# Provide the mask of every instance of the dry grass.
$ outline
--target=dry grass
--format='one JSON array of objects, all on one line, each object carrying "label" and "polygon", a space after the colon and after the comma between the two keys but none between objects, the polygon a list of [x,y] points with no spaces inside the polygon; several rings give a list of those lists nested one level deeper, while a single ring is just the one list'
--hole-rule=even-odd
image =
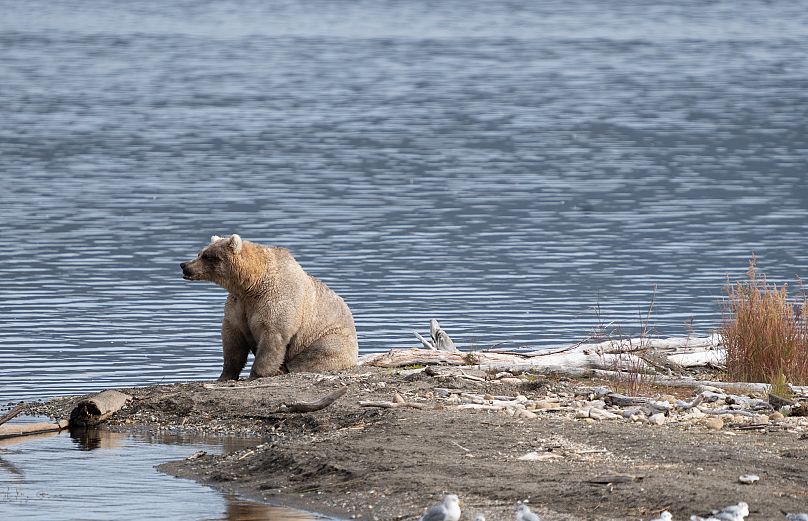
[{"label": "dry grass", "polygon": [[[784,379],[794,384],[804,384],[808,382],[808,324],[804,313],[808,301],[804,289],[796,301],[789,298],[788,285],[777,286],[768,284],[764,276],[758,273],[755,256],[750,262],[746,280],[726,284],[725,315],[721,329],[727,351],[726,365],[729,378],[739,381],[775,383]],[[797,282],[802,290],[802,282]]]},{"label": "dry grass", "polygon": [[640,325],[639,337],[635,338],[625,335],[619,327],[612,329],[612,323],[605,324],[601,316],[599,302],[595,305],[594,309],[598,324],[590,337],[595,340],[609,340],[617,347],[613,354],[617,356],[612,364],[613,376],[609,379],[614,390],[623,394],[634,396],[649,394],[655,381],[654,376],[647,371],[645,363],[641,357],[642,352],[648,349],[648,341],[653,334],[653,328],[651,324],[651,316],[655,302],[656,286],[652,292],[651,300],[644,315],[641,310],[639,315]]}]

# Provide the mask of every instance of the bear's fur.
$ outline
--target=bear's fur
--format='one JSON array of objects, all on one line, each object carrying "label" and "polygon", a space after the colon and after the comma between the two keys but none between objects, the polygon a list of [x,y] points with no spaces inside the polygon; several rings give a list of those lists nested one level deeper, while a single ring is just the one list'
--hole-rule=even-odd
[{"label": "bear's fur", "polygon": [[255,356],[249,378],[273,376],[283,372],[312,372],[345,369],[357,365],[358,345],[353,317],[346,303],[324,283],[306,273],[286,248],[264,246],[241,239],[237,234],[228,238],[212,237],[210,244],[200,251],[196,259],[181,264],[184,279],[212,281],[229,291],[225,306],[222,334],[224,362],[220,380],[237,380],[251,351]]}]

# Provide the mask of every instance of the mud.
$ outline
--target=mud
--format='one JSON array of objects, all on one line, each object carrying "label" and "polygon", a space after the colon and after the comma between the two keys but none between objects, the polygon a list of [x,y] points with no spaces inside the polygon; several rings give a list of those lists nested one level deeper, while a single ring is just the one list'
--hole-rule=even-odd
[{"label": "mud", "polygon": [[[526,501],[545,520],[574,520],[649,519],[667,508],[677,520],[743,501],[751,505],[749,520],[782,519],[782,511],[808,511],[808,437],[803,419],[788,419],[747,430],[742,424],[712,431],[701,423],[681,422],[658,425],[617,420],[576,419],[569,411],[537,412],[535,419],[493,411],[460,410],[441,398],[436,388],[532,398],[584,395],[592,388],[611,384],[607,381],[552,379],[530,376],[493,383],[452,377],[438,378],[419,371],[397,371],[361,368],[353,372],[328,375],[296,374],[238,383],[238,387],[208,388],[201,382],[122,390],[136,398],[110,420],[110,428],[258,436],[264,441],[255,447],[221,456],[208,455],[162,465],[161,470],[174,475],[191,478],[227,492],[347,518],[390,520],[415,519],[448,492],[460,495],[464,520],[482,512],[488,520],[514,520],[517,501]],[[315,400],[345,385],[349,392],[326,409],[302,415],[278,412],[282,404]],[[31,411],[64,418],[79,398],[58,399],[30,407]],[[424,409],[401,407],[386,409],[359,406],[362,400],[392,400],[395,392]],[[761,477],[753,486],[739,483],[738,476],[752,473]],[[676,389],[672,393],[685,399],[696,393],[691,389]],[[518,458],[535,451],[540,459],[526,462]],[[671,393],[671,389],[647,389],[648,395]]]}]

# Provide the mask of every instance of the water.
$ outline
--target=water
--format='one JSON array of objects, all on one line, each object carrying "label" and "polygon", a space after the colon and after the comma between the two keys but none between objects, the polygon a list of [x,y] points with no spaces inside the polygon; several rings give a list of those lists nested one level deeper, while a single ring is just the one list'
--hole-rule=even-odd
[{"label": "water", "polygon": [[163,462],[185,458],[201,449],[213,454],[237,450],[256,445],[256,440],[229,438],[224,439],[165,435],[155,436],[117,433],[102,429],[81,432],[37,435],[0,441],[0,517],[9,520],[79,520],[83,521],[119,519],[197,521],[312,521],[323,518],[305,513],[253,502],[233,496],[223,496],[211,489],[157,472],[153,467]]},{"label": "water", "polygon": [[598,322],[592,308],[599,303],[602,317],[632,331],[656,290],[653,324],[660,334],[706,333],[719,322],[721,291],[726,275],[741,276],[753,251],[773,281],[806,275],[808,132],[808,1],[584,1],[279,1],[110,2],[101,0],[0,2],[0,403],[115,387],[216,377],[220,370],[219,322],[225,293],[214,286],[181,281],[178,263],[192,258],[212,234],[240,233],[246,239],[288,246],[306,269],[343,295],[354,311],[363,353],[416,345],[412,330],[425,331],[434,316],[464,348],[505,342],[541,348],[584,338]]}]

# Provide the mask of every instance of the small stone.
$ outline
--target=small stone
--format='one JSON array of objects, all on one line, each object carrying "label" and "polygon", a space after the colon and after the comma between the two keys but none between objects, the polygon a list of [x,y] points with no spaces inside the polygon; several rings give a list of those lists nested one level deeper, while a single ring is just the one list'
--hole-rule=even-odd
[{"label": "small stone", "polygon": [[500,372],[495,375],[495,379],[499,379],[507,377],[511,377],[515,376],[511,373],[509,372]]},{"label": "small stone", "polygon": [[535,404],[535,408],[541,410],[560,410],[560,407],[558,403],[549,402],[544,400],[541,400]]},{"label": "small stone", "polygon": [[587,403],[587,406],[593,408],[601,409],[605,409],[606,405],[605,401],[601,400],[592,400]]},{"label": "small stone", "polygon": [[759,476],[752,474],[743,474],[745,475],[741,475],[738,479],[740,483],[745,484],[752,484],[760,480]]},{"label": "small stone", "polygon": [[589,417],[596,420],[610,420],[621,419],[622,416],[602,409],[596,408],[590,408],[589,411]]},{"label": "small stone", "polygon": [[575,409],[575,418],[589,418],[590,414],[590,409],[579,408],[581,409]]},{"label": "small stone", "polygon": [[784,419],[784,415],[778,411],[774,411],[776,412],[771,413],[768,418],[773,421],[776,421]]},{"label": "small stone", "polygon": [[756,424],[767,424],[769,421],[769,416],[765,414],[757,414],[754,419]]},{"label": "small stone", "polygon": [[522,380],[518,378],[508,377],[503,377],[505,378],[500,378],[498,381],[503,384],[517,385],[522,383]]},{"label": "small stone", "polygon": [[715,416],[712,416],[705,421],[706,427],[712,430],[720,430],[723,428],[724,424],[723,420],[719,417]]},{"label": "small stone", "polygon": [[653,415],[648,418],[649,422],[654,425],[663,425],[665,422],[665,415],[662,413],[658,413]]},{"label": "small stone", "polygon": [[524,409],[519,409],[517,412],[516,416],[524,418],[537,418],[536,414],[528,410]]},{"label": "small stone", "polygon": [[707,415],[700,410],[696,408],[694,408],[689,411],[689,417],[693,419],[699,419],[703,418]]},{"label": "small stone", "polygon": [[483,399],[487,401],[491,401],[494,400],[494,396],[490,394],[486,393],[485,395],[484,393]]},{"label": "small stone", "polygon": [[670,403],[668,404],[673,405],[675,404],[677,400],[673,395],[667,394],[666,395],[662,395],[659,399],[660,401],[664,401]]}]

